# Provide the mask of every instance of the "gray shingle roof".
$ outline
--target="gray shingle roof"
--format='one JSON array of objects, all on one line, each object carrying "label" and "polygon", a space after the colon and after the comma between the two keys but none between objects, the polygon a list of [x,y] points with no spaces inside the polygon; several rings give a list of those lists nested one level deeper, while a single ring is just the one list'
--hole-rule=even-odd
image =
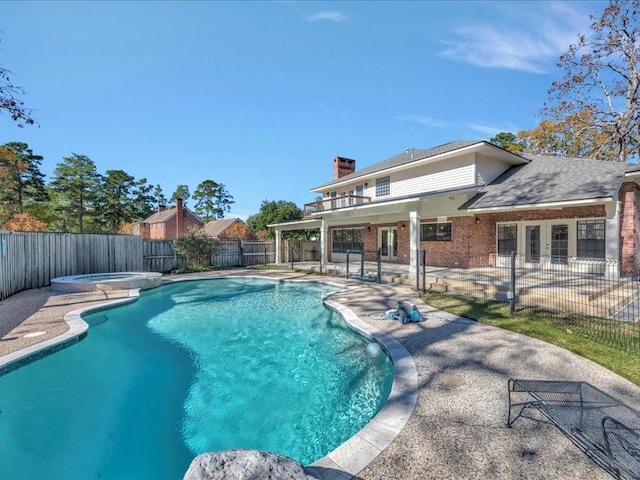
[{"label": "gray shingle roof", "polygon": [[454,141],[429,149],[409,149],[397,155],[344,176],[339,179],[328,182],[314,188],[315,189],[323,188],[338,182],[346,181],[392,168],[413,162],[453,151],[476,144],[486,142],[478,140],[470,141]]},{"label": "gray shingle roof", "polygon": [[212,237],[217,238],[221,234],[228,228],[237,221],[242,221],[238,218],[231,218],[229,219],[224,219],[211,221],[207,222],[204,226],[205,232]]},{"label": "gray shingle roof", "polygon": [[629,164],[586,159],[526,155],[522,155],[531,160],[529,164],[511,167],[467,202],[461,206],[459,210],[513,206],[520,206],[543,203],[562,202],[611,197],[616,198]]},{"label": "gray shingle roof", "polygon": [[[165,222],[175,215],[176,211],[176,207],[171,207],[163,210],[159,212],[154,213],[145,219],[144,218],[143,223],[161,223]],[[187,212],[195,218],[201,223],[202,223],[201,219],[187,207],[183,207],[183,210]]]},{"label": "gray shingle roof", "polygon": [[173,216],[176,212],[176,207],[170,207],[172,208],[167,208],[159,212],[154,213],[148,217],[142,222],[146,223],[161,223],[166,221]]}]

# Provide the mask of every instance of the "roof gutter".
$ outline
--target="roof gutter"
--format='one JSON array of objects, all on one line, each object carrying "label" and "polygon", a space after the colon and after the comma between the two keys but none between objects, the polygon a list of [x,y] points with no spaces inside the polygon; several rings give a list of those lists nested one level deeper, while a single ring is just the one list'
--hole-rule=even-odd
[{"label": "roof gutter", "polygon": [[461,210],[469,213],[497,213],[506,211],[523,210],[552,209],[559,209],[568,207],[599,204],[616,201],[611,197],[603,197],[598,198],[570,201],[541,203],[518,205],[507,205],[494,207],[476,208],[463,209]]}]

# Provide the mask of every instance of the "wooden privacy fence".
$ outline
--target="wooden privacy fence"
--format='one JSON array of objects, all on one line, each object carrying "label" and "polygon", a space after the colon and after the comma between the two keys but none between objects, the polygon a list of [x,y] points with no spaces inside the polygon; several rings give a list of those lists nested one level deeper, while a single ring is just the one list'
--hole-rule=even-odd
[{"label": "wooden privacy fence", "polygon": [[[216,268],[225,268],[275,263],[275,242],[243,241],[221,241],[218,251],[209,261],[209,266]],[[175,252],[172,242],[167,240],[146,240],[144,244],[144,271],[167,272],[186,266],[185,258]]]},{"label": "wooden privacy fence", "polygon": [[281,260],[283,263],[298,262],[312,262],[320,260],[321,250],[320,240],[313,241],[301,240],[284,240],[281,244]]},{"label": "wooden privacy fence", "polygon": [[0,231],[0,300],[22,290],[49,286],[52,278],[62,276],[93,273],[131,271],[141,271],[143,266],[143,242],[141,237],[124,235],[21,232]]}]

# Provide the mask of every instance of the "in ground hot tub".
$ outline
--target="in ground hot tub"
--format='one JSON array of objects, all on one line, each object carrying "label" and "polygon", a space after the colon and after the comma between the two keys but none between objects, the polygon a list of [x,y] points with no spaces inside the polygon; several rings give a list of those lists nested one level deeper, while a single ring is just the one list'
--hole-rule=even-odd
[{"label": "in ground hot tub", "polygon": [[72,293],[92,291],[119,290],[126,289],[138,289],[146,290],[160,286],[162,282],[162,274],[154,272],[118,272],[116,273],[103,273],[76,275],[55,278],[51,280],[51,291],[61,293]]}]

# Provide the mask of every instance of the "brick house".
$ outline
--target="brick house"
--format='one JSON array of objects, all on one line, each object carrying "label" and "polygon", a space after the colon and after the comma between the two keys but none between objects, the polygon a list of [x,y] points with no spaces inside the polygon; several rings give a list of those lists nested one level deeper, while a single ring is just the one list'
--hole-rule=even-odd
[{"label": "brick house", "polygon": [[455,141],[427,150],[409,149],[393,157],[358,170],[353,159],[338,157],[333,159],[333,180],[311,189],[323,199],[306,205],[304,220],[273,225],[278,243],[283,231],[320,227],[322,262],[344,262],[347,250],[363,250],[367,261],[375,259],[379,249],[383,261],[408,265],[408,276],[415,276],[419,251],[426,250],[426,264],[433,266],[470,268],[478,257],[491,257],[494,264],[508,260],[512,251],[516,251],[521,267],[571,268],[572,263],[586,259],[593,262],[609,279],[631,274],[640,270],[640,237],[638,225],[638,210],[640,203],[640,165],[595,160],[514,154],[485,141]]},{"label": "brick house", "polygon": [[214,238],[222,241],[229,240],[252,241],[258,240],[257,236],[248,227],[245,222],[238,218],[232,218],[230,219],[215,220],[208,222],[204,225],[204,229],[207,234]]},{"label": "brick house", "polygon": [[176,199],[176,207],[168,208],[164,206],[159,206],[158,211],[134,226],[134,234],[140,235],[149,240],[171,240],[182,237],[187,230],[194,227],[198,228],[203,226],[202,220],[184,205],[182,199]]}]

